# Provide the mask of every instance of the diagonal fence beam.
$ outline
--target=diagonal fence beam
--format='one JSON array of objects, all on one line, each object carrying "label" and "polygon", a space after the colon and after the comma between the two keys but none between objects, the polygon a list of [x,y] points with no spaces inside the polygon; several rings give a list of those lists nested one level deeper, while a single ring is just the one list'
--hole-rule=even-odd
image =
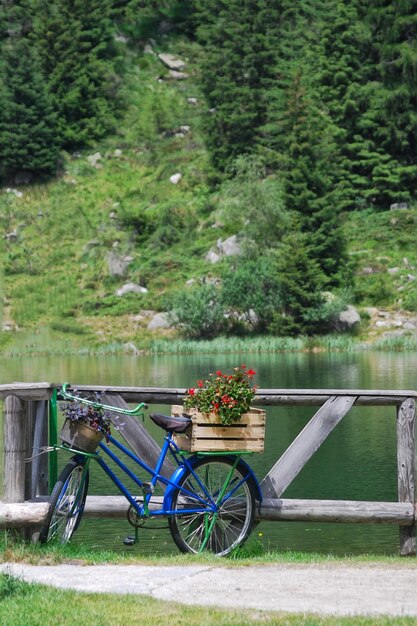
[{"label": "diagonal fence beam", "polygon": [[[416,496],[416,490],[415,486],[416,480],[416,406],[413,398],[409,398],[401,404],[397,411],[397,455],[398,477],[398,501],[402,503],[410,503],[415,504]],[[400,552],[401,556],[416,555],[416,524],[406,527],[400,527]]]},{"label": "diagonal fence beam", "polygon": [[264,498],[279,498],[306,464],[327,437],[351,408],[356,400],[356,396],[331,396],[315,414],[283,454],[260,484]]},{"label": "diagonal fence beam", "polygon": [[[146,463],[149,467],[154,468],[161,452],[161,448],[149,433],[145,427],[139,422],[137,417],[129,415],[122,415],[119,413],[110,411],[112,424],[118,429],[120,434],[130,446],[134,453]],[[114,406],[119,408],[128,409],[128,405],[119,394],[108,393],[101,396],[100,401],[106,404]],[[161,474],[167,478],[171,477],[176,468],[167,457],[161,469]]]}]

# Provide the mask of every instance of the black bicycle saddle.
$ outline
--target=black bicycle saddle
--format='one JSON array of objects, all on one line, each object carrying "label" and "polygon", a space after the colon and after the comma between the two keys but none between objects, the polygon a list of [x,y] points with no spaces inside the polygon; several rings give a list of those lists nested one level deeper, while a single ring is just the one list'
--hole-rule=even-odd
[{"label": "black bicycle saddle", "polygon": [[192,422],[191,418],[183,414],[183,417],[175,417],[167,416],[160,414],[156,413],[152,413],[150,417],[153,421],[156,424],[167,432],[171,432],[182,433],[190,426]]}]

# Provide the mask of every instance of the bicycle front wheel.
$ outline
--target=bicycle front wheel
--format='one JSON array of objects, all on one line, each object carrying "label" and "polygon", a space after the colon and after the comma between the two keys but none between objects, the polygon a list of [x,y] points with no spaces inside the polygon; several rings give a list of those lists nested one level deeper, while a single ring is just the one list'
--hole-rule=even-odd
[{"label": "bicycle front wheel", "polygon": [[169,517],[169,526],[172,537],[178,548],[183,552],[199,553],[205,550],[210,551],[220,556],[226,556],[245,541],[250,533],[254,524],[256,491],[254,481],[245,464],[240,461],[236,464],[233,458],[212,458],[200,459],[193,467],[193,472],[189,471],[184,474],[173,496],[172,503],[173,515]]},{"label": "bicycle front wheel", "polygon": [[64,468],[58,479],[53,489],[50,500],[50,505],[45,525],[41,530],[39,539],[41,543],[45,543],[49,541],[57,541],[62,544],[68,543],[79,524],[83,513],[88,489],[89,473],[85,468],[85,459],[78,457],[73,457],[70,461]]}]

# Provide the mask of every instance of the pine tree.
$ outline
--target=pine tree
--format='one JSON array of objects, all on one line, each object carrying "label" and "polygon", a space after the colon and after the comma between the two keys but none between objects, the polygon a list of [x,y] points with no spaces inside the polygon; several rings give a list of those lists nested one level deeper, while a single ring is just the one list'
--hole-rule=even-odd
[{"label": "pine tree", "polygon": [[91,141],[102,136],[115,125],[116,98],[119,82],[115,69],[116,49],[114,43],[114,33],[111,19],[112,9],[110,0],[75,0],[70,3],[65,0],[56,0],[52,3],[46,0],[39,0],[39,9],[36,14],[35,27],[35,44],[40,52],[44,72],[47,76],[55,110],[58,117],[58,130],[61,143],[64,147],[69,148],[87,144]]},{"label": "pine tree", "polygon": [[280,296],[280,308],[275,317],[275,333],[286,335],[312,334],[320,330],[319,325],[310,319],[324,301],[321,293],[325,283],[324,277],[311,248],[307,235],[301,233],[295,228],[282,241],[278,265]]},{"label": "pine tree", "polygon": [[301,232],[308,235],[311,255],[317,262],[331,286],[337,284],[341,281],[341,271],[346,255],[340,220],[340,201],[338,196],[339,190],[335,184],[334,170],[337,171],[339,154],[334,138],[334,127],[328,116],[310,99],[303,84],[302,76],[299,71],[294,77],[292,85],[287,94],[287,107],[281,121],[280,128],[282,136],[282,163],[284,182],[284,197],[286,208],[295,213],[298,217]]},{"label": "pine tree", "polygon": [[415,158],[417,147],[417,120],[415,112],[417,108],[417,52],[416,48],[417,28],[417,6],[414,0],[370,0],[370,10],[369,15],[378,61],[377,68],[380,78],[380,83],[375,100],[375,135],[379,150],[385,154],[386,158],[374,172],[381,199],[386,204],[392,201],[416,199],[417,167]]},{"label": "pine tree", "polygon": [[29,38],[31,25],[26,9],[25,3],[11,3],[7,10],[3,6],[2,21],[3,40],[2,51],[1,78],[2,86],[0,100],[0,170],[3,177],[8,179],[18,172],[26,172],[36,175],[50,175],[56,171],[58,158],[58,145],[56,137],[56,117],[54,116],[47,86],[41,73],[39,60],[36,52]]},{"label": "pine tree", "polygon": [[337,171],[334,171],[335,182],[339,189],[339,200],[342,208],[355,208],[373,195],[372,172],[375,162],[375,149],[366,128],[365,118],[370,103],[368,86],[372,78],[371,48],[372,50],[371,33],[360,11],[360,4],[355,0],[327,0],[317,3],[319,14],[317,26],[319,36],[315,45],[314,56],[315,60],[313,76],[316,97],[331,119],[334,127],[334,138],[338,146],[340,154]]},{"label": "pine tree", "polygon": [[204,44],[204,52],[201,62],[201,84],[209,111],[205,120],[206,143],[216,168],[223,169],[237,156],[251,151],[256,143],[260,126],[264,125],[267,106],[267,87],[274,74],[276,48],[271,40],[271,31],[279,17],[279,2],[269,2],[265,0],[195,0],[197,31],[198,39]]}]

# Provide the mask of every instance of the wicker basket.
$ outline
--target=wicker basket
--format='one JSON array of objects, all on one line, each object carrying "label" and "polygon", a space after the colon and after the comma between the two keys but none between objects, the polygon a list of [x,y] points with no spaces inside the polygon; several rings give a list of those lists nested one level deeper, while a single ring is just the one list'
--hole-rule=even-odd
[{"label": "wicker basket", "polygon": [[84,422],[66,419],[60,434],[60,438],[63,443],[74,449],[90,453],[94,453],[97,447],[105,435],[101,431],[97,431],[93,428]]},{"label": "wicker basket", "polygon": [[185,410],[182,406],[171,406],[171,416],[181,416],[184,412],[191,416],[192,424],[185,433],[175,434],[173,438],[180,449],[191,452],[214,452],[227,451],[236,452],[240,451],[263,452],[264,448],[266,411],[252,407],[248,413],[243,414],[240,421],[231,425],[225,425],[219,422],[219,417],[213,413],[201,413],[193,408]]}]

